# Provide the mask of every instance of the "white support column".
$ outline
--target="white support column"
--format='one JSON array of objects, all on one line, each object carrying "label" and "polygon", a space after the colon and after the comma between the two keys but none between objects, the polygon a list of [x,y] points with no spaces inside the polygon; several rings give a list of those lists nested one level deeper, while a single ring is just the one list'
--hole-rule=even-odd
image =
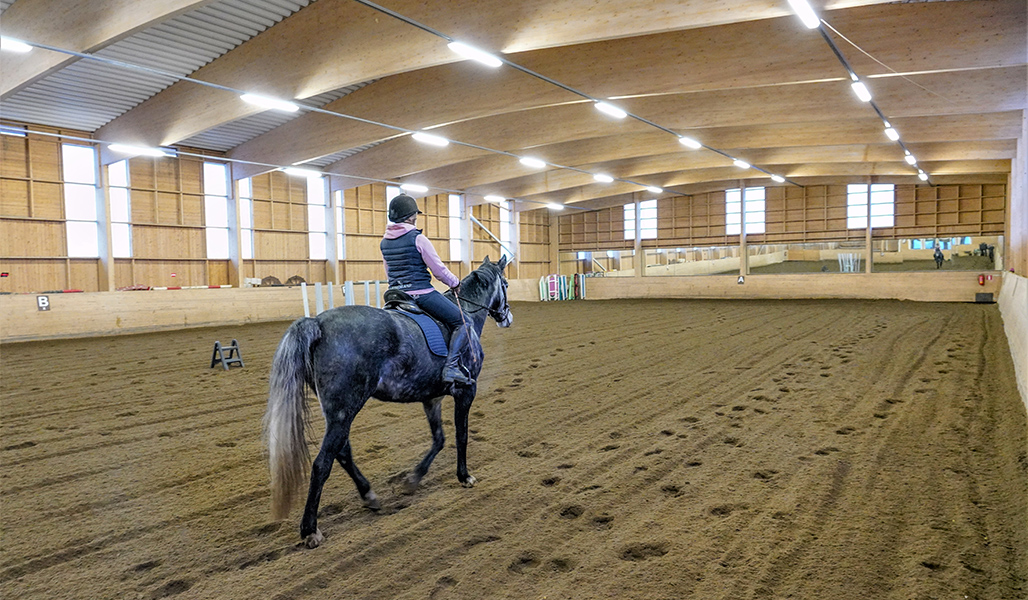
[{"label": "white support column", "polygon": [[872,262],[873,258],[872,241],[871,208],[871,192],[869,183],[868,185],[866,210],[867,214],[867,219],[865,232],[865,250],[864,254],[865,260],[865,266],[864,273],[872,273]]},{"label": "white support column", "polygon": [[98,291],[113,291],[116,285],[115,278],[115,266],[113,254],[113,245],[111,221],[111,211],[108,170],[98,159],[98,186],[96,194],[97,204],[98,246]]},{"label": "white support column", "polygon": [[468,275],[474,268],[474,247],[472,231],[473,230],[472,215],[472,205],[469,203],[466,195],[462,195],[461,230],[461,240],[464,251],[464,258],[463,263],[465,272],[461,275]]},{"label": "white support column", "polygon": [[749,270],[748,251],[746,235],[746,185],[745,180],[739,180],[740,196],[740,275],[749,275]]},{"label": "white support column", "polygon": [[228,163],[227,202],[229,233],[228,231],[229,269],[229,284],[235,287],[242,287],[243,280],[242,257],[241,213],[239,205],[238,180],[231,174],[235,168],[235,163]]},{"label": "white support column", "polygon": [[635,260],[634,277],[639,278],[645,276],[646,264],[646,259],[641,246],[641,213],[640,202],[637,194],[633,194],[634,200],[634,248]]}]

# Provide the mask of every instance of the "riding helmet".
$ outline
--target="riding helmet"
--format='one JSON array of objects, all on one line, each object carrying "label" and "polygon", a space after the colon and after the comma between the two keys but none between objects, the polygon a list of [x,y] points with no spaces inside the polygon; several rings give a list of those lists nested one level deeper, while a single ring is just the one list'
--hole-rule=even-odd
[{"label": "riding helmet", "polygon": [[388,220],[394,223],[401,223],[414,214],[422,214],[413,198],[404,194],[400,194],[392,199],[389,204],[388,213]]}]

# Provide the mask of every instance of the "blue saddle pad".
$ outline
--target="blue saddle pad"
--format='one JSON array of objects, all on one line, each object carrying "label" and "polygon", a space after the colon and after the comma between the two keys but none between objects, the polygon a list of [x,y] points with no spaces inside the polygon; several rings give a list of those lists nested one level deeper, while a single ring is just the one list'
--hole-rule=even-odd
[{"label": "blue saddle pad", "polygon": [[426,314],[415,314],[396,308],[396,312],[412,319],[418,324],[423,333],[427,343],[428,347],[433,354],[444,357],[448,355],[448,346],[440,325],[434,320]]}]

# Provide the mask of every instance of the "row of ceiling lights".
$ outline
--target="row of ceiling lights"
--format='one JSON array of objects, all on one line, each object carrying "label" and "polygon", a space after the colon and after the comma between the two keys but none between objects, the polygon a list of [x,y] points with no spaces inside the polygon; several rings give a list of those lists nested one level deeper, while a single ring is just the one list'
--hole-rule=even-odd
[{"label": "row of ceiling lights", "polygon": [[813,10],[806,0],[788,0],[789,4],[805,26],[809,29],[817,29],[833,51],[851,78],[851,89],[860,101],[869,103],[883,122],[885,135],[890,140],[898,143],[903,151],[905,162],[917,169],[919,180],[928,181],[928,175],[917,164],[916,158],[906,147],[900,139],[899,133],[884,116],[872,99],[872,95],[866,85],[859,77],[832,40],[822,26],[822,21]]},{"label": "row of ceiling lights", "polygon": [[[490,67],[497,68],[506,64],[589,99],[597,110],[614,118],[623,119],[629,116],[628,112],[612,104],[595,98],[506,60],[461,42],[367,0],[355,0],[360,3],[385,13],[449,40],[448,47],[457,54]],[[898,142],[904,150],[905,162],[917,168],[920,180],[928,180],[927,174],[916,166],[916,159],[899,139],[899,134],[884,117],[872,100],[871,94],[821,27],[821,20],[805,0],[787,0],[806,27],[819,30],[849,73],[852,80],[851,88],[861,101],[870,103],[883,121],[886,135],[890,140]],[[681,135],[633,114],[632,117],[676,135],[682,145],[691,149],[707,148],[732,160],[733,164],[740,169],[756,169],[770,176],[774,182],[783,183],[787,181],[783,176],[771,173],[687,136]],[[263,108],[290,112],[299,111],[301,104],[251,93],[241,93],[240,99]],[[408,133],[418,142],[439,147],[446,147],[451,141],[435,134],[376,123],[390,128]],[[119,144],[108,144],[111,150],[128,154],[155,156],[170,156],[172,152],[164,149],[144,148]],[[589,174],[584,170],[551,163],[529,156],[520,156],[518,161],[527,167],[539,169],[550,166]],[[659,194],[665,191],[659,187],[616,178],[605,173],[590,173],[597,182],[610,183],[616,180],[640,186],[652,193]],[[32,45],[3,36],[0,40],[0,50],[26,53],[32,49]],[[291,175],[303,176],[323,175],[323,172],[291,167],[278,167]],[[429,189],[425,186],[413,183],[399,184],[405,190],[421,193]],[[459,142],[454,142],[510,156],[516,156],[510,153]],[[503,196],[488,194],[483,197],[488,201],[507,201]],[[301,107],[348,118],[356,118],[312,107]],[[547,203],[550,208],[562,209],[563,205]],[[202,81],[178,77],[182,79],[208,85]],[[96,58],[91,55],[69,52],[88,58]]]}]

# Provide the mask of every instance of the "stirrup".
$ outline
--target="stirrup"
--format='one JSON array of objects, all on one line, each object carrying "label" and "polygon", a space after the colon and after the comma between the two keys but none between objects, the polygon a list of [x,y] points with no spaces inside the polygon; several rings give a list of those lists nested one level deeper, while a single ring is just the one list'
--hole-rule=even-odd
[{"label": "stirrup", "polygon": [[471,379],[460,366],[450,367],[444,368],[442,379],[443,383],[452,383],[462,385],[469,386],[475,383],[474,379]]}]

